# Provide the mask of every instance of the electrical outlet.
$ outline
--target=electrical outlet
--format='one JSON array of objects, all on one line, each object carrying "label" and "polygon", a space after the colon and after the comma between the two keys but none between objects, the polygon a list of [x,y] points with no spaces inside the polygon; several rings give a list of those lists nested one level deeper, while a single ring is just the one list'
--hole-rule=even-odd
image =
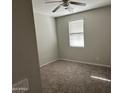
[{"label": "electrical outlet", "polygon": [[99,61],[101,59],[98,57],[96,57],[96,61]]}]

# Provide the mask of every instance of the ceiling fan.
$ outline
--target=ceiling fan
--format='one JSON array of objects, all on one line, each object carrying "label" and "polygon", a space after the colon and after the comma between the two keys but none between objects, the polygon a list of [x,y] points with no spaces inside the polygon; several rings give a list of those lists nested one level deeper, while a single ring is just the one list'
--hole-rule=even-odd
[{"label": "ceiling fan", "polygon": [[62,5],[65,9],[70,9],[72,8],[68,5],[73,4],[74,5],[85,6],[87,4],[85,3],[77,2],[69,0],[63,0],[59,1],[54,1],[44,2],[47,3],[54,3],[61,2],[61,4],[56,7],[56,8],[52,10],[52,12],[56,12]]}]

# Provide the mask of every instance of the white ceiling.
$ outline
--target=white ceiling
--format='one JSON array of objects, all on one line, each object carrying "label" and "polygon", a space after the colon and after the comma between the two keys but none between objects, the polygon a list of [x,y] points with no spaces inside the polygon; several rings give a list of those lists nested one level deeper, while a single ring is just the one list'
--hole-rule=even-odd
[{"label": "white ceiling", "polygon": [[39,13],[54,17],[57,17],[66,15],[75,13],[88,10],[91,9],[104,6],[109,5],[111,4],[111,0],[72,0],[70,1],[74,1],[86,3],[86,6],[83,6],[71,5],[72,9],[73,7],[73,12],[69,12],[69,11],[64,9],[64,7],[62,7],[59,9],[54,13],[52,11],[57,5],[61,4],[61,2],[53,3],[46,4],[45,2],[48,1],[61,1],[59,0],[32,0],[33,6],[33,7],[34,12],[39,12]]}]

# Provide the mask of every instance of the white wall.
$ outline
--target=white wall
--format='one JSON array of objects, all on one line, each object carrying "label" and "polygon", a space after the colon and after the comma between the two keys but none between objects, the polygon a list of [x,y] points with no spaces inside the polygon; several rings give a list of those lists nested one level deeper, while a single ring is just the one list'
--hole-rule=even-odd
[{"label": "white wall", "polygon": [[[35,23],[36,34],[38,47],[39,59],[40,65],[43,65],[54,60],[58,58],[62,59],[66,59],[89,62],[89,63],[96,64],[106,65],[110,66],[111,64],[111,8],[110,6],[106,6],[106,7],[99,8],[83,12],[66,16],[60,17],[59,17],[55,19],[51,17],[37,13],[34,13]],[[84,19],[84,36],[85,42],[84,40],[85,46],[84,48],[78,48],[70,47],[69,44],[69,32],[68,34],[69,29],[68,22],[71,21],[75,20],[79,20],[80,19]],[[57,31],[57,35],[56,37],[56,33]]]},{"label": "white wall", "polygon": [[41,66],[48,63],[49,62],[50,62],[58,58],[57,45],[56,29],[55,23],[55,19],[51,17],[41,14],[34,12],[35,25],[36,33],[38,48],[39,59],[40,65]]},{"label": "white wall", "polygon": [[[74,60],[90,62],[93,64],[97,64],[108,65],[110,66],[111,62],[111,7],[109,6],[105,7],[104,7],[87,11],[79,13],[66,16],[62,17],[60,17],[56,18],[57,30],[58,36],[59,58]],[[68,22],[71,21],[75,20],[79,20],[80,19],[84,19],[84,39],[85,47],[83,48],[78,48],[70,47],[69,44],[69,35],[68,30],[69,32],[69,26]]]}]

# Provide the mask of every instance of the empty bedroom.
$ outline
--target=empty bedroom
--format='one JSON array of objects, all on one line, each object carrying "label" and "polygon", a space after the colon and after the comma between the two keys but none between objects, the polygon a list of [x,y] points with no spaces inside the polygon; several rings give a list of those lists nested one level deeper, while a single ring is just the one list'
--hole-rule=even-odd
[{"label": "empty bedroom", "polygon": [[34,20],[36,37],[39,62],[40,73],[41,81],[41,89],[42,93],[111,93],[111,1],[109,0],[32,0]]}]

